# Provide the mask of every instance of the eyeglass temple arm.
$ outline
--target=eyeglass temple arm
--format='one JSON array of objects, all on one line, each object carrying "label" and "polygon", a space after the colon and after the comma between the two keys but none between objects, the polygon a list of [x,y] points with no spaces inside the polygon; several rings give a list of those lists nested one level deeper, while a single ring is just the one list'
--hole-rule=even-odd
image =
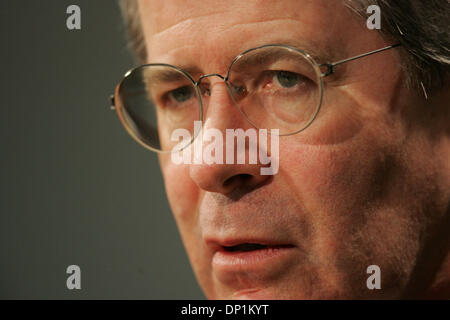
[{"label": "eyeglass temple arm", "polygon": [[115,98],[113,94],[112,95],[111,94],[109,98],[110,100],[110,109],[113,110],[115,109]]},{"label": "eyeglass temple arm", "polygon": [[110,110],[115,110],[116,108],[116,104],[115,97],[119,89],[120,84],[118,84],[115,89],[114,93],[110,95],[109,99],[110,101]]},{"label": "eyeglass temple arm", "polygon": [[398,43],[396,44],[379,49],[362,54],[356,56],[341,60],[332,63],[328,63],[320,64],[319,67],[325,67],[328,69],[321,75],[324,77],[334,73],[334,67],[341,64],[361,58],[370,55],[383,51],[400,46],[402,44]]}]

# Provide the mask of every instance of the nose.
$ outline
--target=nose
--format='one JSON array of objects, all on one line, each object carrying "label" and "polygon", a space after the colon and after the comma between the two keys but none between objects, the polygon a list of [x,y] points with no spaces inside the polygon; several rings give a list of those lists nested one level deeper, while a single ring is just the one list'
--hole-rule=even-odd
[{"label": "nose", "polygon": [[[201,162],[191,164],[189,169],[191,178],[199,188],[205,191],[227,195],[238,189],[244,192],[249,192],[265,184],[271,176],[261,174],[262,165],[258,159],[258,132],[246,120],[234,104],[224,81],[218,80],[210,85],[209,95],[202,96],[204,111],[202,132],[190,147],[197,148],[201,145]],[[249,129],[254,131],[257,140],[250,141],[251,138],[245,138],[244,149],[238,148],[238,138],[226,136],[238,129],[243,132]],[[256,145],[256,163],[250,163],[251,153],[255,152],[255,148],[250,147],[252,143]],[[245,163],[237,163],[238,152],[245,154]],[[212,155],[216,161],[205,161],[207,157]],[[222,159],[222,163],[218,160]]]}]

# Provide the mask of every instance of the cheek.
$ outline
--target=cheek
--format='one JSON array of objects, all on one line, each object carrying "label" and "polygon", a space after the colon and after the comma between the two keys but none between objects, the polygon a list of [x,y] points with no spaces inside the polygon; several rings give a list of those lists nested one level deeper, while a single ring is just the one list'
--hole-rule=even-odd
[{"label": "cheek", "polygon": [[189,175],[189,165],[177,165],[173,163],[168,155],[160,156],[160,164],[164,179],[166,192],[172,211],[179,226],[183,227],[180,222],[194,224],[195,215],[194,212],[196,212],[198,205],[199,193],[199,189]]},{"label": "cheek", "polygon": [[370,198],[376,196],[384,168],[383,164],[384,153],[381,147],[364,137],[361,133],[344,143],[336,145],[298,145],[293,147],[292,143],[280,146],[280,173],[287,177],[290,182],[291,190],[305,206],[308,212],[318,214],[322,217],[332,217],[332,223],[338,224],[340,218],[345,219],[356,212],[363,206],[367,204]]},{"label": "cheek", "polygon": [[338,87],[328,87],[324,95],[320,110],[311,125],[304,131],[288,139],[302,144],[317,146],[321,145],[328,146],[333,146],[344,143],[350,140],[360,132],[364,127],[366,121],[364,113],[366,106],[359,104],[352,95],[345,90]]},{"label": "cheek", "polygon": [[297,195],[303,198],[303,203],[311,205],[310,212],[321,212],[325,215],[339,216],[339,214],[348,216],[351,212],[368,205],[369,201],[380,196],[380,191],[389,170],[388,156],[395,150],[399,150],[403,136],[400,121],[395,115],[388,112],[389,101],[380,101],[368,94],[360,96],[356,95],[349,87],[329,87],[318,116],[307,130],[297,135],[280,139],[280,172],[284,169]]},{"label": "cheek", "polygon": [[200,190],[190,177],[189,170],[189,165],[177,165],[173,164],[169,156],[160,156],[160,163],[165,183],[166,193],[184,245],[194,271],[200,284],[207,294],[213,291],[208,276],[211,273],[208,261],[212,258],[204,254],[201,243],[201,235],[198,223],[198,206],[200,199]]},{"label": "cheek", "polygon": [[[289,181],[289,187],[293,197],[304,207],[305,220],[311,231],[305,243],[308,243],[308,253],[324,283],[334,284],[336,288],[342,288],[342,275],[348,272],[348,264],[341,268],[341,262],[348,263],[354,267],[359,265],[352,260],[355,254],[351,245],[352,240],[355,236],[355,230],[363,230],[367,218],[367,214],[377,207],[377,200],[381,196],[380,192],[384,167],[383,162],[383,152],[374,145],[367,147],[357,137],[346,143],[338,146],[299,146],[288,149],[283,148],[284,157],[280,157],[280,178]],[[359,247],[363,242],[359,242],[356,251],[359,255]]]}]

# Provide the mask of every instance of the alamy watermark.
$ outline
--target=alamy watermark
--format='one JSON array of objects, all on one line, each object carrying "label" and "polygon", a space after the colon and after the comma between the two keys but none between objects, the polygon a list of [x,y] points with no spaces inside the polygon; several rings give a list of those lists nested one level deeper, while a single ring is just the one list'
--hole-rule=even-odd
[{"label": "alamy watermark", "polygon": [[369,265],[366,270],[367,274],[371,274],[367,279],[366,284],[367,288],[371,290],[376,289],[381,289],[381,270],[379,266],[377,265]]},{"label": "alamy watermark", "polygon": [[[242,129],[225,129],[225,139],[221,130],[214,128],[203,129],[202,121],[194,121],[194,135],[193,137],[187,129],[177,129],[172,132],[171,139],[174,142],[178,142],[172,150],[171,159],[174,164],[201,164],[205,163],[209,165],[214,164],[245,164],[247,159],[249,164],[256,164],[259,162],[262,166],[260,169],[260,175],[273,175],[277,174],[279,167],[279,129],[271,129],[269,133],[266,129],[258,129],[250,128],[245,131]],[[195,138],[191,146],[187,146],[192,140],[195,136]],[[224,140],[226,145],[224,151]],[[270,137],[270,146],[269,143],[269,135]]]},{"label": "alamy watermark", "polygon": [[369,5],[367,9],[367,14],[371,14],[368,18],[366,24],[367,28],[370,30],[378,29],[377,30],[381,29],[381,11],[379,6],[377,5]]},{"label": "alamy watermark", "polygon": [[81,10],[79,6],[77,5],[71,5],[67,7],[66,12],[69,15],[66,20],[66,25],[67,29],[72,30],[81,30]]},{"label": "alamy watermark", "polygon": [[71,275],[67,278],[66,283],[66,285],[69,290],[77,289],[81,289],[81,270],[79,266],[77,265],[69,265],[66,270],[66,273]]}]

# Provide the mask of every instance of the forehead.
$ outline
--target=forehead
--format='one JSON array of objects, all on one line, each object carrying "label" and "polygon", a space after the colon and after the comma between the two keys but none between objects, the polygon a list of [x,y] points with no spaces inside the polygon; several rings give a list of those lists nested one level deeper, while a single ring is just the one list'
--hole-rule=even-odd
[{"label": "forehead", "polygon": [[203,1],[182,1],[178,0],[150,1],[141,0],[138,5],[143,28],[145,40],[150,62],[163,62],[175,64],[182,60],[187,64],[191,64],[198,60],[229,64],[229,60],[241,52],[250,48],[270,43],[281,43],[293,45],[306,50],[320,51],[328,57],[343,49],[343,45],[336,45],[336,40],[344,40],[344,36],[338,33],[349,26],[348,11],[340,0],[294,0],[270,1],[266,0],[244,1],[240,0],[222,1],[211,0]]}]

